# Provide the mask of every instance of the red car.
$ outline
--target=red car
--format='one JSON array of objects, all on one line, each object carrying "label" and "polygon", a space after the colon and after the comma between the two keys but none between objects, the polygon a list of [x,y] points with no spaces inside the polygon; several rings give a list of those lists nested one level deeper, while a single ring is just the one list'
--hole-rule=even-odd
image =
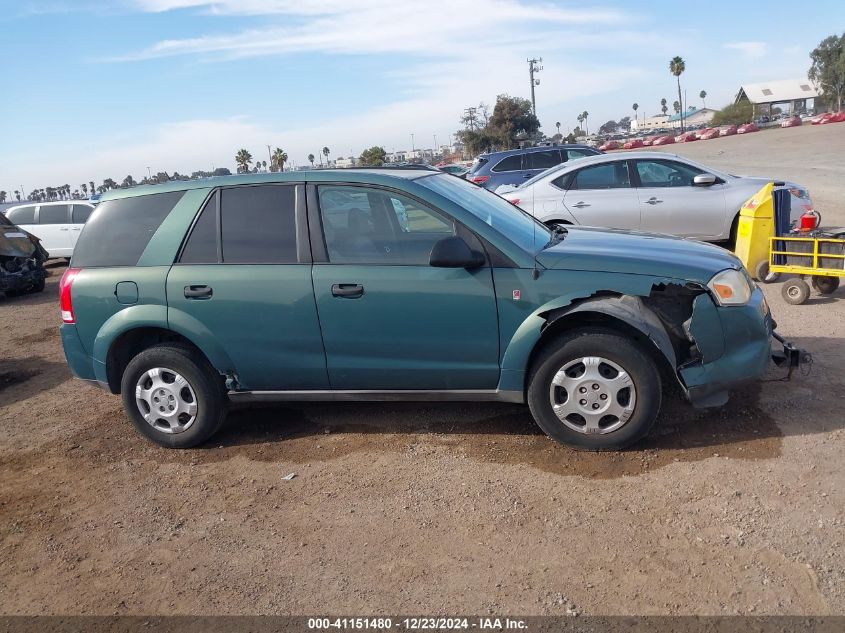
[{"label": "red car", "polygon": [[697,141],[698,139],[695,132],[685,132],[676,136],[675,137],[675,142],[678,143]]},{"label": "red car", "polygon": [[604,151],[620,149],[621,145],[619,141],[613,140],[609,140],[597,148],[601,151]]},{"label": "red car", "polygon": [[802,120],[799,116],[795,115],[785,119],[781,123],[781,128],[797,127],[802,125]]},{"label": "red car", "polygon": [[829,115],[820,122],[822,124],[834,123],[841,122],[845,122],[845,110],[840,112],[832,113],[826,113]]},{"label": "red car", "polygon": [[666,145],[675,143],[675,136],[660,136],[653,141],[652,146]]},{"label": "red car", "polygon": [[830,118],[837,113],[833,113],[829,112],[828,113],[824,113],[817,116],[811,119],[811,125],[817,125],[827,123]]},{"label": "red car", "polygon": [[731,126],[724,127],[720,129],[720,136],[724,137],[733,135],[737,134],[737,125],[729,125]]},{"label": "red car", "polygon": [[639,148],[644,147],[644,141],[640,139],[632,139],[627,142],[623,145],[623,149],[627,150]]},{"label": "red car", "polygon": [[699,140],[709,140],[720,136],[720,128],[707,128],[701,131],[698,135]]},{"label": "red car", "polygon": [[742,125],[737,128],[737,134],[744,134],[759,131],[759,128],[753,123],[749,123]]}]

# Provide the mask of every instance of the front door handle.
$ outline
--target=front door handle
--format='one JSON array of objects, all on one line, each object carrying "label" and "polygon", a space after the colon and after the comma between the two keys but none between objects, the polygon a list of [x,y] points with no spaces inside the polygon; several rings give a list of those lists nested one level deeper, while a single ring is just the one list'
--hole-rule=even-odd
[{"label": "front door handle", "polygon": [[655,197],[651,197],[650,199],[646,200],[646,203],[653,205],[655,205],[663,202],[663,201]]},{"label": "front door handle", "polygon": [[336,297],[349,298],[358,298],[364,295],[364,287],[360,284],[333,284],[331,288],[332,295]]},{"label": "front door handle", "polygon": [[211,287],[206,285],[192,285],[184,287],[184,297],[190,299],[211,299],[213,292]]},{"label": "front door handle", "polygon": [[579,209],[591,206],[589,203],[586,203],[582,201],[580,201],[572,206]]}]

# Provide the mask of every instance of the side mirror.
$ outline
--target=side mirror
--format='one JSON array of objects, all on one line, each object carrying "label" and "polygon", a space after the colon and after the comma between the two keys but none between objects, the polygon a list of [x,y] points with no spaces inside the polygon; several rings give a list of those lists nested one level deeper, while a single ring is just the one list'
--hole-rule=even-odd
[{"label": "side mirror", "polygon": [[716,176],[708,173],[703,173],[695,176],[693,180],[693,186],[710,186],[716,183]]},{"label": "side mirror", "polygon": [[483,266],[485,262],[485,258],[483,254],[472,250],[466,242],[461,237],[455,236],[451,236],[440,239],[436,242],[432,248],[430,256],[430,265],[434,267],[455,268],[465,268],[469,269]]}]

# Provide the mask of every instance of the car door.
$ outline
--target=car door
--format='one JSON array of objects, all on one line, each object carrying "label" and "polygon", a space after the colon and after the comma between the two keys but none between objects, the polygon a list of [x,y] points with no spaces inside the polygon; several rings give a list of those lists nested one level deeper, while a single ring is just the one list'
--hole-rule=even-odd
[{"label": "car door", "polygon": [[75,248],[78,239],[84,225],[90,215],[93,211],[93,206],[86,204],[75,203],[71,205],[71,222],[70,229],[71,247]]},{"label": "car door", "polygon": [[530,177],[530,173],[523,168],[523,162],[525,158],[522,154],[513,154],[503,158],[493,165],[490,171],[490,179],[484,183],[485,188],[495,191],[498,186],[505,185],[513,185],[517,186],[521,184]]},{"label": "car door", "polygon": [[329,184],[312,187],[308,200],[314,257],[313,280],[331,387],[336,390],[447,390],[496,388],[499,378],[497,313],[491,268],[487,265],[475,269],[430,267],[430,252],[436,241],[459,233],[475,249],[483,251],[480,242],[446,214],[404,194],[392,190],[363,185]]},{"label": "car door", "polygon": [[73,251],[70,232],[69,204],[41,204],[38,209],[36,217],[38,230],[37,235],[42,241],[42,245],[52,258],[61,257],[70,257]]},{"label": "car door", "polygon": [[693,166],[671,159],[637,159],[634,163],[634,174],[641,213],[641,225],[644,230],[700,239],[715,239],[726,238],[731,227],[727,217],[724,188],[725,184],[719,180],[708,186],[693,186],[694,177],[705,172]]},{"label": "car door", "polygon": [[630,181],[628,160],[619,160],[591,165],[569,173],[558,181],[558,186],[566,191],[562,203],[578,223],[583,225],[636,230],[640,228],[640,214],[639,201]]},{"label": "car door", "polygon": [[266,184],[222,188],[212,193],[196,220],[182,251],[167,277],[168,321],[180,331],[191,332],[200,347],[217,346],[231,359],[232,366],[227,368],[236,378],[240,388],[250,390],[316,390],[328,388],[325,360],[313,292],[305,216],[304,185]]}]

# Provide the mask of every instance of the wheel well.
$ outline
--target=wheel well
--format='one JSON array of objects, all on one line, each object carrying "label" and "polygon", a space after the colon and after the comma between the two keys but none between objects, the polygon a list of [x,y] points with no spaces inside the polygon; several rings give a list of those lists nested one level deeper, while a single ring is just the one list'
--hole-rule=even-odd
[{"label": "wheel well", "polygon": [[[536,358],[543,349],[555,338],[568,331],[580,328],[595,328],[613,331],[626,336],[639,343],[644,352],[654,361],[664,385],[668,385],[677,381],[675,369],[664,355],[645,333],[621,319],[601,312],[580,311],[568,314],[556,319],[544,328],[540,338],[533,348],[529,358],[528,367],[532,368]],[[531,372],[526,373],[524,388],[527,392],[528,382]]]},{"label": "wheel well", "polygon": [[199,348],[187,338],[166,328],[145,327],[130,330],[122,334],[113,341],[109,349],[106,360],[106,366],[109,390],[115,394],[119,394],[121,390],[121,380],[126,367],[137,354],[154,345],[165,342],[177,342],[189,347],[208,360]]}]

